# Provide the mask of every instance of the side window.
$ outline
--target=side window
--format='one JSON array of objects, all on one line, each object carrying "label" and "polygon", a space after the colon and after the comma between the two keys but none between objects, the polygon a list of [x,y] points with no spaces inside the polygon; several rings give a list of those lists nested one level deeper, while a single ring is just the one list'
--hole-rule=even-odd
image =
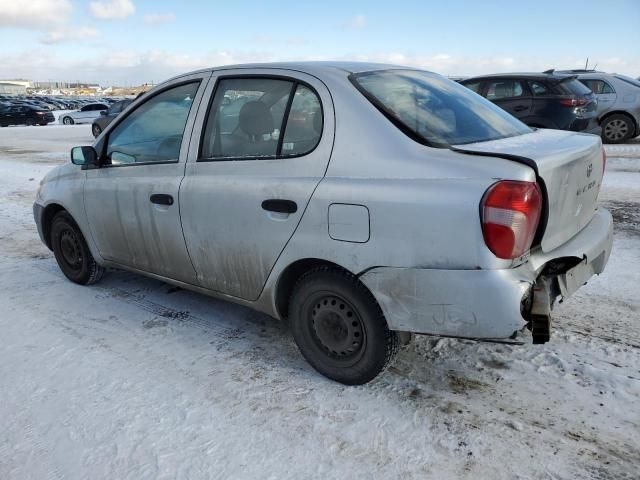
[{"label": "side window", "polygon": [[314,149],[320,138],[323,123],[321,104],[315,93],[309,88],[294,81],[266,78],[229,78],[220,80],[216,88],[215,93],[206,122],[200,154],[200,159],[252,159],[261,158],[270,159],[286,156],[302,155]]},{"label": "side window", "polygon": [[471,90],[476,93],[480,93],[480,90],[481,82],[479,81],[475,82],[465,83],[463,85],[467,88]]},{"label": "side window", "polygon": [[281,130],[285,111],[294,83],[286,80],[262,78],[239,78],[237,79],[222,79],[216,87],[215,94],[208,116],[202,144],[201,158],[253,158],[257,157],[276,158]]},{"label": "side window", "polygon": [[155,162],[177,161],[188,116],[200,82],[191,82],[164,91],[152,97],[129,114],[109,135],[107,146],[107,156],[112,164],[125,164]]},{"label": "side window", "polygon": [[523,95],[523,87],[520,81],[508,79],[493,81],[488,82],[488,86],[486,98],[492,100],[496,100],[504,98],[518,97]]},{"label": "side window", "polygon": [[550,94],[551,93],[547,86],[544,83],[536,81],[531,81],[530,80],[529,85],[534,95],[534,96],[538,96]]},{"label": "side window", "polygon": [[589,79],[582,79],[581,82],[590,89],[596,94],[604,94],[615,93],[612,87],[607,83],[601,80]]},{"label": "side window", "polygon": [[284,132],[281,155],[302,155],[314,149],[319,142],[323,126],[323,119],[320,101],[316,94],[306,86],[298,85],[292,102]]}]

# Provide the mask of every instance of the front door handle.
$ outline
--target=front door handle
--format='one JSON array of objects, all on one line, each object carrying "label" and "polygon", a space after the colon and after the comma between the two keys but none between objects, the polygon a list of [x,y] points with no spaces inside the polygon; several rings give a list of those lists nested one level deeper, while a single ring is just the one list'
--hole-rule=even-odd
[{"label": "front door handle", "polygon": [[273,212],[291,214],[297,212],[297,205],[294,201],[282,199],[267,199],[262,202],[262,207],[264,210]]},{"label": "front door handle", "polygon": [[514,106],[514,111],[518,112],[527,109],[527,107],[525,106],[520,105],[515,107]]},{"label": "front door handle", "polygon": [[150,197],[150,201],[155,204],[163,205],[167,205],[168,206],[173,205],[174,201],[173,197],[171,195],[167,194],[152,194]]}]

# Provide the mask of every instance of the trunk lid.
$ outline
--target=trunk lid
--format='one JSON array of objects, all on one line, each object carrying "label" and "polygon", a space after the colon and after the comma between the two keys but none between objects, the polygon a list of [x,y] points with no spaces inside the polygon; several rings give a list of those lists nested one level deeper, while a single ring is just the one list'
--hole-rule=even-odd
[{"label": "trunk lid", "polygon": [[547,130],[541,129],[528,134],[503,139],[451,147],[457,151],[472,154],[494,155],[530,165],[545,184],[548,213],[545,231],[540,243],[541,248],[545,253],[553,250],[572,238],[590,222],[597,207],[597,199],[604,171],[601,142],[598,136],[555,130]]}]

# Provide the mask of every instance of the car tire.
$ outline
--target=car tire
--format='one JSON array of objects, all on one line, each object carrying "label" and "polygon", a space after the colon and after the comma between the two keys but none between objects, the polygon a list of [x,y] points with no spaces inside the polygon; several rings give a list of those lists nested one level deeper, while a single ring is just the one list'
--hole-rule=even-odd
[{"label": "car tire", "polygon": [[353,275],[342,270],[326,267],[322,267],[308,272],[299,279],[294,288],[289,305],[289,321],[295,341],[301,353],[313,368],[328,378],[347,385],[359,385],[369,382],[386,369],[397,353],[399,346],[399,338],[396,332],[389,330],[381,308],[369,290]]},{"label": "car tire", "polygon": [[68,125],[72,125],[74,124],[74,120],[70,117],[66,116],[63,119],[63,124]]},{"label": "car tire", "polygon": [[35,120],[31,118],[27,118],[25,122],[26,125],[29,126],[35,126],[36,124]]},{"label": "car tire", "polygon": [[76,223],[68,213],[63,211],[56,214],[52,220],[51,229],[51,243],[55,258],[64,275],[73,282],[82,285],[89,285],[98,282],[102,277],[105,271],[103,267],[97,264],[89,249],[85,239]]},{"label": "car tire", "polygon": [[99,125],[95,124],[93,125],[92,126],[92,133],[95,139],[96,138],[102,133],[102,130]]},{"label": "car tire", "polygon": [[615,114],[605,118],[601,125],[602,129],[602,133],[601,136],[604,143],[612,144],[623,143],[633,137],[635,126],[632,119],[628,116],[623,114]]}]

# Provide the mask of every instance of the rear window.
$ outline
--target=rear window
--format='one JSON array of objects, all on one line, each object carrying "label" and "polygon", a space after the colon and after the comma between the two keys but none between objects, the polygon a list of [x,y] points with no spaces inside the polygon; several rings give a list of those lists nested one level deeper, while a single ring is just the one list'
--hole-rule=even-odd
[{"label": "rear window", "polygon": [[591,89],[575,78],[570,78],[572,79],[562,81],[558,84],[558,88],[565,93],[582,96],[592,93]]},{"label": "rear window", "polygon": [[385,70],[352,74],[350,78],[352,82],[373,104],[399,128],[416,141],[435,147],[445,148],[454,145],[486,141],[515,136],[531,132],[527,126],[492,103],[463,86],[433,73],[411,70]]},{"label": "rear window", "polygon": [[617,79],[627,83],[636,87],[640,88],[640,80],[633,79],[633,78],[622,75],[616,74],[618,75],[614,75]]}]

